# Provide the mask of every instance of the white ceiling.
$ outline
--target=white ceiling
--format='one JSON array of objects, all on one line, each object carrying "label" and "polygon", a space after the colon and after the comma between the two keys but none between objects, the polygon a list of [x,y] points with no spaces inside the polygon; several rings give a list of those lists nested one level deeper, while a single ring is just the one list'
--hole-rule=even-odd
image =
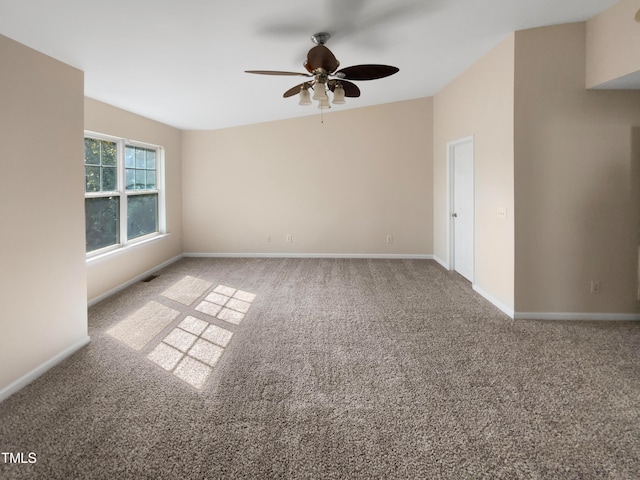
[{"label": "white ceiling", "polygon": [[360,107],[433,95],[510,33],[521,29],[586,20],[615,4],[615,0],[394,0],[150,0],[0,0],[0,33],[84,71],[85,95],[182,129],[214,129],[319,113],[315,106],[303,107],[297,105],[297,97],[282,99],[282,93],[302,81],[295,77],[249,75],[243,72],[248,69],[289,70],[304,72],[302,64],[312,44],[309,37],[314,33],[325,30],[333,34],[327,45],[344,67],[364,63],[381,63],[399,67],[400,72],[388,78],[358,83],[363,95],[331,110]]}]

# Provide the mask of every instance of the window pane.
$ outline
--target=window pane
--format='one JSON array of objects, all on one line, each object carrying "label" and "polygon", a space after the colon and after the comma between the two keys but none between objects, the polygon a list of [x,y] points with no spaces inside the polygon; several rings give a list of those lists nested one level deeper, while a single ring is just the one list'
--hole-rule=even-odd
[{"label": "window pane", "polygon": [[116,144],[115,142],[102,141],[102,165],[109,166],[116,166],[117,153]]},{"label": "window pane", "polygon": [[156,150],[127,145],[125,148],[125,166],[127,170],[126,175],[126,189],[130,191],[152,189],[156,189],[156,175],[155,171],[157,162]]},{"label": "window pane", "polygon": [[115,142],[85,138],[85,192],[113,191],[117,190],[117,143]]},{"label": "window pane", "polygon": [[156,174],[155,170],[147,170],[146,173],[146,188],[149,189],[155,189],[156,187]]},{"label": "window pane", "polygon": [[147,150],[146,155],[146,168],[151,170],[155,170],[156,166],[156,152],[151,150]]},{"label": "window pane", "polygon": [[131,190],[135,189],[135,170],[133,169],[127,169],[126,172],[126,188],[127,190]]},{"label": "window pane", "polygon": [[85,166],[85,172],[86,186],[85,188],[86,192],[96,192],[100,191],[100,167],[96,166]]},{"label": "window pane", "polygon": [[128,168],[135,168],[135,151],[134,147],[126,146],[125,151],[125,167]]},{"label": "window pane", "polygon": [[135,151],[135,163],[136,168],[140,169],[144,169],[146,165],[145,154],[145,150],[143,149],[136,148]]},{"label": "window pane", "polygon": [[128,197],[127,202],[128,221],[127,225],[128,237],[129,240],[158,231],[157,207],[158,203],[157,194],[147,194],[143,195],[133,195]]},{"label": "window pane", "polygon": [[117,190],[116,173],[116,167],[103,167],[102,178],[102,191],[113,191]]},{"label": "window pane", "polygon": [[85,138],[85,164],[96,165],[100,165],[100,141],[88,138]]},{"label": "window pane", "polygon": [[90,252],[98,249],[117,244],[119,236],[118,218],[119,206],[119,197],[104,197],[100,198],[85,198],[85,205],[86,229],[86,251]]},{"label": "window pane", "polygon": [[146,177],[145,170],[136,170],[135,173],[135,184],[134,189],[137,190],[142,190],[146,188]]}]

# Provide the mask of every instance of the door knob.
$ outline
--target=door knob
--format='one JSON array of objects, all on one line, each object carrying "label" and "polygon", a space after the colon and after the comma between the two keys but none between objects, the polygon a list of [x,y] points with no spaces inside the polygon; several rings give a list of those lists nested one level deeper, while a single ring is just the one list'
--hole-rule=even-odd
[{"label": "door knob", "polygon": [[453,213],[452,216],[453,218],[457,218],[457,213]]}]

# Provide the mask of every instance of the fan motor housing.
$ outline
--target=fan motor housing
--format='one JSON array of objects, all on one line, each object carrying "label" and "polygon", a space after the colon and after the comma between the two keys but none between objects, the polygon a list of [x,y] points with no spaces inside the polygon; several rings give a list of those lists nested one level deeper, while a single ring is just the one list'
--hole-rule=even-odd
[{"label": "fan motor housing", "polygon": [[323,45],[328,41],[331,36],[329,33],[325,32],[320,32],[311,36],[311,39],[314,44],[319,45]]}]

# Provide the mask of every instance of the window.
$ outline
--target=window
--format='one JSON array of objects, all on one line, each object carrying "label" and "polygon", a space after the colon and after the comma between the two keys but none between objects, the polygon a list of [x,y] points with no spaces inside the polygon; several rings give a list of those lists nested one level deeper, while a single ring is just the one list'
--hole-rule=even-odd
[{"label": "window", "polygon": [[101,135],[85,133],[85,206],[86,228],[86,251],[93,254],[109,250],[162,233],[164,224],[162,188],[162,172],[163,148]]}]

